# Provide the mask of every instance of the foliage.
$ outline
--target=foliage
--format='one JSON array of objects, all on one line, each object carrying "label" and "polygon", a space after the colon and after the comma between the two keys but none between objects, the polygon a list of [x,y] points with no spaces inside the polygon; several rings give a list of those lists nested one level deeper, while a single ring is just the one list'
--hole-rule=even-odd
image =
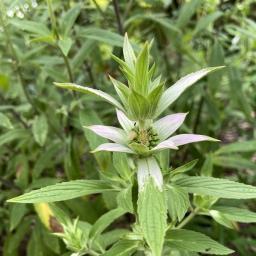
[{"label": "foliage", "polygon": [[[194,0],[188,1],[107,1],[61,1],[3,0],[0,4],[0,57],[1,66],[0,77],[0,115],[1,217],[1,252],[3,256],[16,255],[167,255],[231,254],[234,250],[240,255],[255,255],[255,227],[251,223],[256,222],[255,206],[252,200],[239,200],[256,198],[255,179],[256,124],[255,120],[256,98],[254,86],[255,82],[255,15],[255,2],[248,0],[235,4],[231,1]],[[210,142],[181,145],[206,140]],[[216,143],[214,137],[222,141]]]}]

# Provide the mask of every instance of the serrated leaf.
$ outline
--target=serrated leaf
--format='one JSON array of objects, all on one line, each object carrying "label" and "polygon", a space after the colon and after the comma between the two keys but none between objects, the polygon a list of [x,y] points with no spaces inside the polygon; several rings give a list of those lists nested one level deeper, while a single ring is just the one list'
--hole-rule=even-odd
[{"label": "serrated leaf", "polygon": [[182,188],[177,186],[168,186],[167,196],[168,200],[168,211],[171,218],[174,222],[178,220],[179,221],[181,221],[184,217],[190,205],[189,196],[187,192]]},{"label": "serrated leaf", "polygon": [[176,180],[175,184],[183,188],[190,193],[193,193],[201,195],[207,195],[215,197],[235,199],[245,199],[256,198],[256,187],[224,179],[215,178],[211,177],[195,176],[189,176],[185,177],[182,177]]},{"label": "serrated leaf", "polygon": [[164,193],[158,189],[152,179],[149,179],[144,188],[139,194],[138,199],[138,212],[139,224],[142,230],[144,236],[154,256],[161,256],[162,249],[164,241],[165,232],[167,224],[166,222],[167,216],[167,212],[166,201]]},{"label": "serrated leaf", "polygon": [[132,197],[132,186],[128,187],[129,188],[124,189],[120,192],[119,193],[117,197],[117,202],[120,208],[121,208],[128,212],[133,213],[134,213]]},{"label": "serrated leaf", "polygon": [[62,201],[71,199],[83,196],[92,194],[101,193],[105,191],[115,190],[109,186],[109,184],[103,181],[95,180],[76,180],[74,181],[64,182],[49,186],[29,192],[14,198],[8,200],[8,202],[23,203],[32,203],[51,202]]},{"label": "serrated leaf", "polygon": [[198,252],[208,254],[223,255],[227,255],[233,253],[234,251],[222,245],[205,235],[194,231],[182,229],[177,229],[175,230],[171,230],[167,232],[166,239],[166,243],[170,248],[174,249],[191,251],[192,252]]},{"label": "serrated leaf", "polygon": [[43,146],[45,143],[47,137],[48,129],[48,123],[46,118],[45,115],[41,115],[39,116],[38,116],[34,119],[32,127],[33,136],[34,136],[36,142],[41,146]]},{"label": "serrated leaf", "polygon": [[236,223],[227,218],[227,217],[220,212],[215,210],[209,210],[209,213],[216,222],[219,223],[219,224],[231,229],[237,229],[237,227]]}]

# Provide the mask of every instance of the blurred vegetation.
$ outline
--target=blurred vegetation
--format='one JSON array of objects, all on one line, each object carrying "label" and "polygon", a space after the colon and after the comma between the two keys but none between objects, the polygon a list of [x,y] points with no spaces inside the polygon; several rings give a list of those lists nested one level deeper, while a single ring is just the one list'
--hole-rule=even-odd
[{"label": "blurred vegetation", "polygon": [[[60,90],[53,85],[53,81],[64,82],[74,82],[112,93],[113,89],[109,80],[108,75],[122,80],[120,72],[111,57],[111,52],[121,56],[124,32],[128,32],[130,40],[138,47],[147,40],[153,40],[152,54],[168,86],[182,76],[208,66],[226,65],[227,68],[210,75],[184,94],[168,112],[191,112],[182,131],[209,135],[222,140],[222,145],[210,144],[191,145],[171,154],[170,166],[175,167],[194,159],[200,159],[193,171],[207,175],[211,171],[215,177],[229,176],[229,179],[256,185],[256,144],[256,21],[256,3],[252,0],[237,1],[233,0],[128,0],[83,0],[78,1],[70,0],[1,0],[0,33],[0,212],[0,254],[4,256],[26,255],[33,256],[70,255],[61,241],[49,233],[59,229],[47,204],[33,205],[6,204],[6,199],[28,191],[61,181],[83,178],[95,178],[111,169],[111,155],[107,153],[90,154],[90,150],[101,143],[102,139],[88,131],[83,131],[82,125],[101,123],[115,126],[114,108],[92,96]],[[236,250],[239,255],[255,256],[256,232],[255,225],[238,225],[239,232],[228,230],[206,217],[200,217],[197,221],[190,224],[196,230],[200,230]],[[66,201],[60,204],[74,217],[92,223],[108,209],[113,208],[114,201],[105,195]],[[127,216],[118,225],[123,226],[132,220]],[[251,201],[248,206],[252,210],[256,211],[256,205]],[[232,206],[238,202],[228,200],[227,204]],[[231,146],[225,144],[240,142]]]}]

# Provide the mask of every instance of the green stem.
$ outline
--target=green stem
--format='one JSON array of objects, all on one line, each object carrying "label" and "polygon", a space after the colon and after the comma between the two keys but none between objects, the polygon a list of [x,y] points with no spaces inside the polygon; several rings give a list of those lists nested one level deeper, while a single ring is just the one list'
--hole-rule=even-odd
[{"label": "green stem", "polygon": [[179,229],[183,228],[185,225],[186,225],[196,216],[200,209],[199,208],[195,208],[179,225],[178,224],[176,228]]}]

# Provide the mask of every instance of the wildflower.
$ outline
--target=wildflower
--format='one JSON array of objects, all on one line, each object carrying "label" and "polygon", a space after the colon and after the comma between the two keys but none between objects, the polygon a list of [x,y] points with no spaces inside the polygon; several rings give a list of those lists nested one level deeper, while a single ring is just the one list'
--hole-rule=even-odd
[{"label": "wildflower", "polygon": [[110,140],[114,143],[104,143],[97,147],[93,152],[103,151],[122,152],[139,155],[140,156],[149,156],[164,149],[170,149],[177,150],[179,146],[194,142],[205,141],[217,141],[217,140],[208,136],[195,134],[182,134],[171,136],[183,123],[187,114],[188,113],[177,113],[168,115],[154,122],[151,119],[142,124],[131,120],[120,110],[116,110],[118,121],[123,129],[110,126],[98,125],[93,125],[86,128],[100,136]]}]

